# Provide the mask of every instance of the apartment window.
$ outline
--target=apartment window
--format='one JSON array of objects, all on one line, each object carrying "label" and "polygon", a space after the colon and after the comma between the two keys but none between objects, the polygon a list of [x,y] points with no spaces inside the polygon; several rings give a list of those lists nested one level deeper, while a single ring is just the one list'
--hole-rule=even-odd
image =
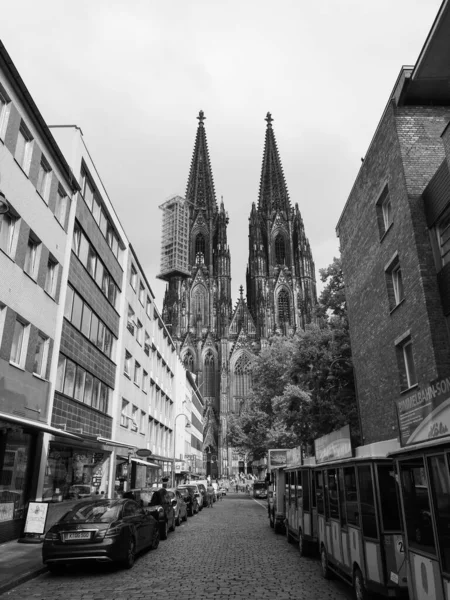
[{"label": "apartment window", "polygon": [[20,126],[16,147],[15,152],[15,158],[18,163],[24,171],[28,174],[29,164],[30,166],[31,152],[32,142],[33,138],[23,122],[22,122]]},{"label": "apartment window", "polygon": [[50,191],[51,175],[51,169],[48,163],[44,157],[42,157],[39,167],[37,183],[36,188],[39,193],[47,204]]},{"label": "apartment window", "polygon": [[130,379],[131,377],[131,368],[132,356],[126,349],[125,354],[124,372]]},{"label": "apartment window", "polygon": [[385,268],[386,285],[387,287],[390,310],[393,310],[397,305],[401,303],[404,298],[404,293],[402,273],[398,255],[396,254],[389,264]]},{"label": "apartment window", "polygon": [[397,361],[399,370],[401,391],[403,391],[408,389],[417,384],[417,380],[412,340],[408,332],[404,337],[396,342]]},{"label": "apartment window", "polygon": [[47,369],[48,354],[49,344],[49,338],[40,333],[38,333],[36,344],[34,360],[33,369],[33,373],[41,378],[45,378]]},{"label": "apartment window", "polygon": [[91,211],[92,212],[93,205],[94,191],[94,187],[87,175],[88,174],[83,174],[83,195],[85,202]]},{"label": "apartment window", "polygon": [[450,211],[448,211],[440,220],[437,226],[437,230],[439,249],[441,260],[442,267],[450,261]]},{"label": "apartment window", "polygon": [[48,260],[47,267],[45,283],[44,289],[50,296],[54,298],[56,293],[56,287],[58,268],[58,264],[56,260],[51,256],[50,256]]},{"label": "apartment window", "polygon": [[9,112],[10,103],[10,99],[3,88],[0,83],[0,138],[4,139],[4,134],[6,130],[6,125]]},{"label": "apartment window", "polygon": [[101,203],[100,199],[97,194],[96,194],[93,199],[93,203],[92,212],[94,218],[97,223],[99,223],[100,219],[101,209]]},{"label": "apartment window", "polygon": [[0,348],[1,346],[3,333],[5,320],[6,316],[6,307],[4,304],[0,303]]},{"label": "apartment window", "polygon": [[128,305],[128,313],[127,328],[130,333],[134,336],[135,320],[134,321],[135,315],[135,313],[131,305]]},{"label": "apartment window", "polygon": [[134,372],[134,382],[137,386],[138,385],[140,384],[140,380],[141,366],[137,361],[135,361]]},{"label": "apartment window", "polygon": [[134,405],[132,406],[131,425],[131,429],[132,431],[136,431],[138,430],[139,408]]},{"label": "apartment window", "polygon": [[41,243],[33,233],[30,233],[25,257],[24,270],[29,276],[36,280],[37,275],[39,260],[39,251]]},{"label": "apartment window", "polygon": [[141,434],[145,434],[146,418],[146,414],[145,412],[141,410],[140,415],[140,432]]},{"label": "apartment window", "polygon": [[136,337],[137,341],[141,346],[142,344],[142,334],[143,328],[142,324],[138,319],[137,321],[136,332]]},{"label": "apartment window", "polygon": [[68,205],[69,200],[68,197],[62,188],[59,188],[57,193],[55,211],[55,217],[63,227],[65,224],[66,217]]},{"label": "apartment window", "polygon": [[148,383],[148,373],[144,370],[143,369],[142,387],[142,391],[143,389],[144,393],[147,393]]},{"label": "apartment window", "polygon": [[81,367],[65,357],[61,353],[59,356],[56,383],[56,390],[104,413],[108,415],[112,389]]},{"label": "apartment window", "polygon": [[18,223],[18,219],[14,216],[10,214],[0,215],[0,249],[8,255],[13,258],[15,253],[15,249],[17,237]]},{"label": "apartment window", "polygon": [[146,312],[148,317],[151,318],[151,300],[149,296],[147,296],[146,305]]},{"label": "apartment window", "polygon": [[12,345],[11,347],[10,362],[15,365],[24,368],[26,355],[26,349],[28,341],[29,325],[17,319],[16,319],[14,328]]},{"label": "apartment window", "polygon": [[141,281],[139,285],[139,300],[142,306],[144,306],[145,298],[145,290],[144,286]]},{"label": "apartment window", "polygon": [[120,422],[121,426],[128,428],[129,414],[128,416],[129,404],[131,404],[127,401],[128,400],[122,399],[121,420]]},{"label": "apartment window", "polygon": [[150,350],[150,337],[147,331],[145,331],[144,344],[144,351],[147,356],[149,356]]},{"label": "apartment window", "polygon": [[137,272],[134,266],[132,264],[131,268],[130,277],[130,284],[134,291],[135,290],[136,292],[137,280]]},{"label": "apartment window", "polygon": [[382,238],[391,226],[393,222],[391,201],[388,186],[386,185],[376,204],[377,219],[378,223],[379,231],[380,238]]}]

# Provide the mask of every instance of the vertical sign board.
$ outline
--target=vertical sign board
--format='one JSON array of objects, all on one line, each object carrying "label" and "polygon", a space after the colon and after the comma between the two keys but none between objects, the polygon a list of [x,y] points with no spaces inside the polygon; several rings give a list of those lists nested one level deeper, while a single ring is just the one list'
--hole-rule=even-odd
[{"label": "vertical sign board", "polygon": [[350,435],[350,429],[349,424],[343,427],[326,435],[314,440],[315,451],[315,455],[317,463],[321,463],[332,460],[335,460],[352,457],[352,451]]},{"label": "vertical sign board", "polygon": [[48,507],[48,503],[44,502],[29,502],[29,504],[24,530],[24,534],[43,534],[45,530],[45,526],[47,515]]},{"label": "vertical sign board", "polygon": [[287,457],[287,449],[268,449],[268,472],[275,468],[286,465]]},{"label": "vertical sign board", "polygon": [[302,448],[303,447],[299,446],[298,447],[290,449],[287,450],[286,466],[289,467],[287,468],[292,467],[301,466],[302,462]]},{"label": "vertical sign board", "polygon": [[396,401],[397,413],[399,425],[401,446],[403,446],[422,442],[450,435],[450,378],[445,378],[431,383],[426,387]]}]

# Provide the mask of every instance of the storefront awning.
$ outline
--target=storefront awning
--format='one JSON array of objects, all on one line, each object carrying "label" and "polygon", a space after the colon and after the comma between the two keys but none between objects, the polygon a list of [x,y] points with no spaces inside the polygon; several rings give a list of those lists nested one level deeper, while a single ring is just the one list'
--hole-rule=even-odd
[{"label": "storefront awning", "polygon": [[147,461],[132,457],[131,460],[131,461],[136,463],[142,465],[149,467],[158,468],[161,466],[155,463],[147,462]]},{"label": "storefront awning", "polygon": [[138,447],[132,445],[120,442],[110,439],[101,437],[97,437],[97,441],[101,442],[101,443],[118,447],[123,448],[128,448],[133,451]]},{"label": "storefront awning", "polygon": [[78,435],[73,434],[65,430],[54,427],[42,422],[12,415],[8,413],[0,412],[0,419],[14,423],[22,426],[23,427],[37,429],[44,432],[59,436],[64,437],[70,438],[78,441],[82,441],[84,439]]}]

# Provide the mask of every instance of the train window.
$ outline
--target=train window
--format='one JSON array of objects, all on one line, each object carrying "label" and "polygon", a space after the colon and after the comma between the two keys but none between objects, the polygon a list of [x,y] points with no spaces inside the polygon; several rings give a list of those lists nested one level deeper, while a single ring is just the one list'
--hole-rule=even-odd
[{"label": "train window", "polygon": [[346,467],[344,470],[345,496],[346,514],[348,524],[359,526],[360,525],[359,516],[358,500],[357,491],[355,469],[354,467]]},{"label": "train window", "polygon": [[358,477],[360,501],[361,519],[363,534],[363,536],[378,539],[378,534],[375,507],[374,487],[373,484],[372,471],[370,465],[358,466]]},{"label": "train window", "polygon": [[345,491],[344,480],[344,475],[343,468],[339,468],[338,472],[339,474],[339,481],[338,485],[339,491],[339,497],[340,509],[341,523],[344,527],[347,523],[346,516]]},{"label": "train window", "polygon": [[317,501],[316,494],[316,483],[314,473],[313,471],[310,471],[310,476],[308,473],[308,480],[311,484],[311,493],[312,507],[315,508],[316,506]]},{"label": "train window", "polygon": [[295,503],[296,499],[296,472],[294,471],[290,473],[290,501],[291,503]]},{"label": "train window", "polygon": [[[301,472],[301,476],[303,496],[303,507],[304,511],[310,511],[310,492],[309,479],[310,471],[306,469]],[[300,479],[300,471],[298,474]]]},{"label": "train window", "polygon": [[324,496],[323,475],[323,471],[316,471],[315,474],[316,493],[317,507],[318,514],[324,514]]},{"label": "train window", "polygon": [[432,554],[436,554],[436,549],[431,517],[431,513],[429,491],[429,486],[425,471],[424,461],[421,457],[400,463],[400,470],[402,493],[404,502],[405,520],[409,546]]},{"label": "train window", "polygon": [[285,474],[285,498],[289,503],[289,495],[290,487],[289,482],[290,474],[291,473],[287,472]]},{"label": "train window", "polygon": [[302,507],[303,505],[303,493],[302,478],[302,474],[300,470],[299,469],[296,473],[296,477],[297,485],[296,489],[297,491],[298,507]]},{"label": "train window", "polygon": [[400,518],[397,489],[393,465],[383,465],[385,464],[377,466],[378,476],[378,480],[380,495],[380,503],[381,513],[384,531],[401,531],[402,529]]},{"label": "train window", "polygon": [[327,483],[328,501],[329,513],[330,517],[335,519],[339,519],[339,509],[338,488],[337,475],[335,469],[329,469],[327,472]]},{"label": "train window", "polygon": [[[432,457],[428,459],[430,476],[434,502],[437,530],[443,571],[449,574],[450,570],[450,477],[449,466],[444,455]],[[449,454],[446,459],[449,460]]]}]

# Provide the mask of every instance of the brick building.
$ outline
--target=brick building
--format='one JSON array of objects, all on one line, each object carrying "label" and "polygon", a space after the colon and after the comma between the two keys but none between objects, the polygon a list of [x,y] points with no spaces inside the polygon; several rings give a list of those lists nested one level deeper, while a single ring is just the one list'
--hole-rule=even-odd
[{"label": "brick building", "polygon": [[363,440],[365,444],[400,436],[396,412],[396,402],[450,374],[450,347],[448,323],[450,312],[450,278],[448,229],[450,194],[450,135],[448,125],[450,121],[449,55],[450,23],[448,4],[444,3],[416,64],[413,68],[402,68],[361,167],[337,226],[346,290],[353,359],[357,383]]},{"label": "brick building", "polygon": [[0,42],[0,543],[18,536],[23,526],[27,500],[35,497],[39,483],[41,449],[49,435],[63,443],[79,439],[61,427],[50,425],[52,388],[58,356],[57,346],[62,318],[64,277],[67,270],[71,239],[69,221],[73,195],[78,188],[69,167],[4,46]]}]

